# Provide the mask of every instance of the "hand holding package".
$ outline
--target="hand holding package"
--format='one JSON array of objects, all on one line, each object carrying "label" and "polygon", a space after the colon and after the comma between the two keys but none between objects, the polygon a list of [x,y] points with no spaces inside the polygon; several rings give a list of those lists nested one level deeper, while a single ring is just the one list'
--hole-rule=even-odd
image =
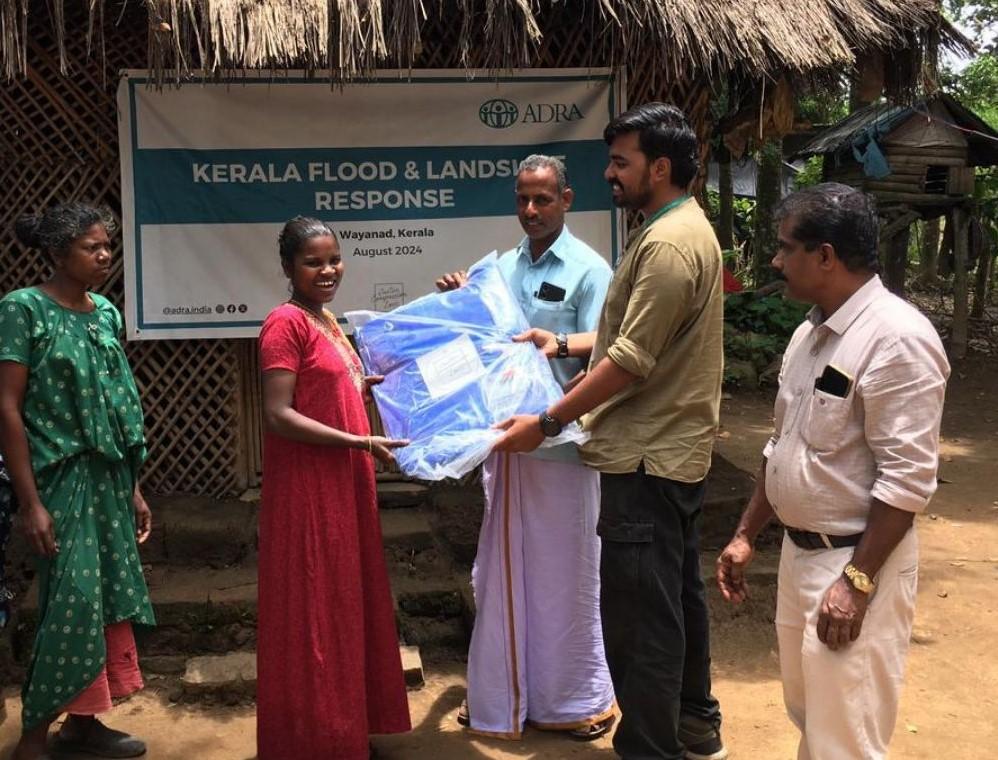
[{"label": "hand holding package", "polygon": [[[543,355],[532,343],[514,343],[512,337],[529,329],[525,316],[506,284],[496,264],[494,252],[469,269],[468,283],[460,289],[427,295],[386,314],[351,312],[346,315],[354,325],[358,349],[367,374],[384,375],[384,381],[372,389],[388,437],[410,440],[410,445],[394,452],[404,474],[427,480],[461,477],[483,461],[501,434],[491,426],[515,414],[540,414],[564,395]],[[544,446],[583,441],[587,437],[574,422],[556,438],[545,439]]]}]

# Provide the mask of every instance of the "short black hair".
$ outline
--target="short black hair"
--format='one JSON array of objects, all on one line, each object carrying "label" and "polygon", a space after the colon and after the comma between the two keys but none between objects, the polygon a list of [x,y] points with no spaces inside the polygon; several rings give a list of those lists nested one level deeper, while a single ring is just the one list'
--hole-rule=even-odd
[{"label": "short black hair", "polygon": [[878,248],[879,225],[874,198],[859,189],[839,183],[828,182],[805,188],[790,194],[779,203],[773,215],[776,225],[791,217],[793,221],[792,237],[804,244],[806,250],[813,250],[826,242],[833,247],[836,255],[850,272],[867,271],[876,273],[880,271]]},{"label": "short black hair", "polygon": [[286,222],[278,238],[280,259],[283,265],[289,267],[293,265],[294,256],[302,249],[308,239],[329,236],[337,240],[335,233],[326,223],[318,219],[304,216],[296,216]]},{"label": "short black hair", "polygon": [[675,106],[659,102],[650,102],[630,109],[612,120],[604,129],[604,140],[609,145],[620,135],[635,132],[639,133],[639,147],[649,161],[663,157],[669,159],[671,166],[671,181],[676,187],[686,188],[696,176],[700,167],[698,140],[683,112]]},{"label": "short black hair", "polygon": [[118,226],[109,210],[92,206],[81,202],[70,202],[53,206],[40,213],[20,215],[15,222],[15,235],[23,245],[41,250],[53,255],[62,255],[66,253],[74,241],[83,235],[96,224],[101,224],[109,235],[113,234]]}]

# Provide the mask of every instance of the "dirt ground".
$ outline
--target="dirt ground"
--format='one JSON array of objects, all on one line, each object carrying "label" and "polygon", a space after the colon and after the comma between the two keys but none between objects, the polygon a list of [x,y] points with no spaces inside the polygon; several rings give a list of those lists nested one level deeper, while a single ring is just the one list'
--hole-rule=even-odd
[{"label": "dirt ground", "polygon": [[[998,742],[998,659],[993,655],[998,634],[998,417],[998,359],[973,359],[954,367],[944,420],[940,487],[926,514],[917,519],[922,549],[917,615],[905,690],[890,756],[910,760],[990,756]],[[715,689],[725,715],[724,736],[734,758],[794,758],[797,734],[784,715],[772,625],[775,552],[769,551],[760,557],[753,578],[757,594],[740,610],[725,609],[712,591]],[[533,730],[519,743],[471,738],[459,729],[454,719],[465,689],[461,664],[430,665],[424,689],[409,693],[415,731],[405,736],[374,738],[379,757],[388,760],[452,760],[561,758],[611,760],[614,756],[607,739],[587,746]],[[116,727],[140,734],[148,740],[152,760],[247,760],[255,756],[253,708],[212,708],[172,705],[161,695],[146,693],[116,708],[108,721]],[[734,464],[754,472],[771,419],[771,398],[766,394],[739,394],[725,400],[718,450]],[[6,757],[17,733],[19,704],[13,688],[6,689],[7,720],[0,728],[0,757]],[[705,552],[705,568],[709,568],[715,552]]]}]

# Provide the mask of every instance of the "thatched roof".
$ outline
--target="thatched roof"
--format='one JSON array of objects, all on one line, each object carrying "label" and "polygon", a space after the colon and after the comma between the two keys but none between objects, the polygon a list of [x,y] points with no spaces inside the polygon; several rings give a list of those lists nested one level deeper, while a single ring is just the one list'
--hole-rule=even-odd
[{"label": "thatched roof", "polygon": [[[538,51],[555,22],[585,29],[593,65],[608,65],[651,55],[666,76],[688,76],[737,70],[755,76],[782,74],[805,75],[848,68],[862,51],[912,48],[919,36],[940,27],[938,0],[447,0],[146,0],[150,29],[150,68],[182,78],[197,70],[210,73],[233,69],[304,69],[333,72],[334,76],[352,77],[379,66],[408,68],[419,63],[428,25],[448,30],[448,44],[458,45],[468,68],[505,69],[538,64]],[[27,13],[46,13],[45,4],[34,0],[0,0],[0,56],[7,77],[23,72]],[[89,0],[92,28],[112,23],[118,10],[105,0]],[[52,19],[60,40],[65,33],[61,11],[64,0],[54,0]]]}]

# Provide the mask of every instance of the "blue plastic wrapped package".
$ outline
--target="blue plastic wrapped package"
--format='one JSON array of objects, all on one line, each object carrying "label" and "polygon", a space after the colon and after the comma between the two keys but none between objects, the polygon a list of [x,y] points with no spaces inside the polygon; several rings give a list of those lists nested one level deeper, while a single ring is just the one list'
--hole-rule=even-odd
[{"label": "blue plastic wrapped package", "polygon": [[[514,343],[511,337],[530,329],[524,314],[504,281],[494,252],[469,269],[468,283],[460,289],[425,296],[388,313],[350,312],[345,315],[353,326],[358,349],[367,374],[384,375],[385,381],[372,389],[388,437],[411,440],[408,446],[394,451],[403,473],[424,480],[462,477],[485,459],[501,433],[491,426],[515,414],[539,414],[564,395],[545,358],[531,343]],[[544,446],[583,441],[586,436],[576,423],[566,426],[560,436],[544,440]]]}]

